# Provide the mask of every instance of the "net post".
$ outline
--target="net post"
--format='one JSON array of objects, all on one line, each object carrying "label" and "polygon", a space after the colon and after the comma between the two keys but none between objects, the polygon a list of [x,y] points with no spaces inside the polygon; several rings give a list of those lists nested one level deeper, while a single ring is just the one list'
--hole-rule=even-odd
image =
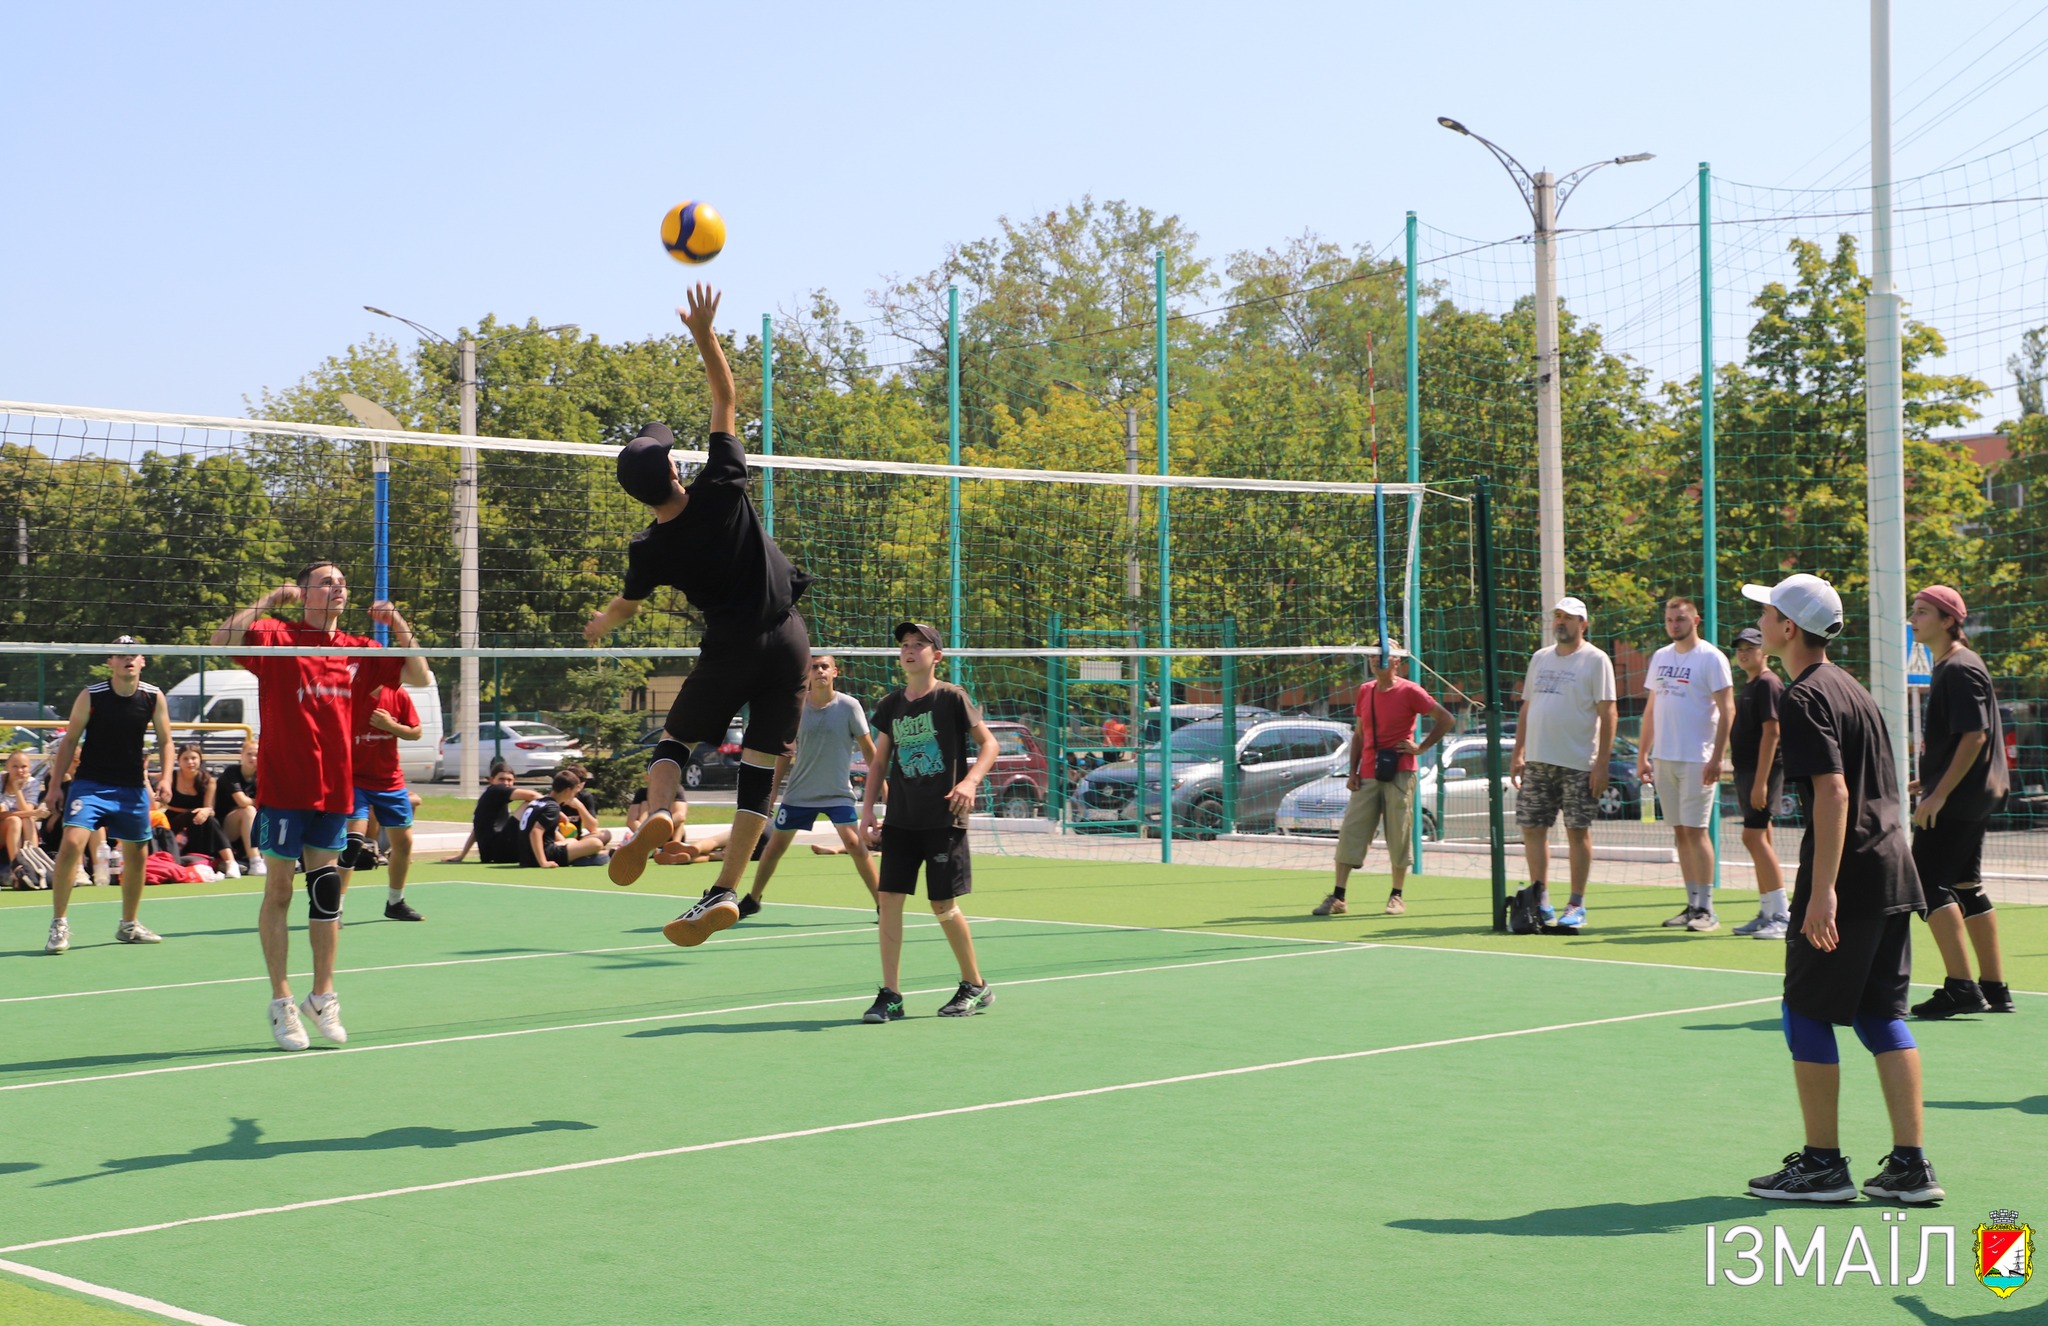
[{"label": "net post", "polygon": [[[1406,481],[1412,484],[1420,483],[1419,326],[1416,298],[1417,217],[1413,210],[1406,212],[1404,289],[1405,321],[1404,408],[1406,441]],[[1411,494],[1410,536],[1408,545],[1405,625],[1406,645],[1415,664],[1410,668],[1410,679],[1420,682],[1421,594],[1420,560],[1416,536],[1419,532],[1420,496]],[[1423,810],[1418,786],[1413,786],[1410,798],[1411,872],[1419,875],[1424,868]],[[1418,765],[1416,784],[1420,783],[1420,769]]]},{"label": "net post", "polygon": [[[1700,329],[1701,350],[1700,427],[1703,552],[1702,627],[1704,638],[1718,649],[1720,635],[1718,615],[1717,489],[1714,386],[1711,197],[1711,163],[1699,163],[1698,180]],[[1713,872],[1707,886],[1718,889],[1721,879],[1721,799],[1717,785],[1710,800],[1708,833],[1712,850]]]},{"label": "net post", "polygon": [[[771,315],[763,314],[762,319],[761,344],[761,363],[762,455],[774,456],[773,388],[773,336]],[[775,473],[773,467],[764,467],[762,486],[762,520],[765,531],[772,539],[774,532],[774,495]]]},{"label": "net post", "polygon": [[[1220,832],[1234,834],[1238,789],[1238,768],[1236,759],[1237,719],[1236,713],[1237,659],[1235,653],[1227,652],[1222,657],[1221,677],[1223,737],[1222,748],[1226,752],[1223,762],[1223,821]],[[1236,620],[1234,614],[1225,614],[1221,624],[1221,643],[1226,651],[1234,650],[1237,643]]]},{"label": "net post", "polygon": [[[957,473],[948,478],[949,516],[948,534],[949,552],[949,648],[957,653],[949,662],[953,681],[958,685],[962,676],[962,665],[957,655],[962,643],[961,603],[961,500],[960,479]],[[947,293],[947,367],[949,464],[958,467],[961,463],[959,346],[958,341],[958,287],[949,285]]]},{"label": "net post", "polygon": [[[1048,778],[1045,816],[1054,824],[1063,824],[1067,769],[1069,720],[1066,689],[1067,677],[1066,659],[1054,656],[1046,659]],[[1046,637],[1048,649],[1064,648],[1064,640],[1061,614],[1054,610],[1049,617]]]},{"label": "net post", "polygon": [[[373,531],[374,549],[373,572],[375,601],[389,601],[389,515],[390,487],[388,443],[378,441],[373,443],[374,495]],[[373,629],[373,636],[379,644],[389,644],[389,628],[384,622],[376,622]]]},{"label": "net post", "polygon": [[[1161,250],[1155,253],[1155,357],[1157,424],[1157,468],[1161,478],[1170,475],[1167,328],[1167,278],[1165,253]],[[1160,658],[1161,704],[1161,858],[1163,865],[1172,863],[1173,813],[1170,780],[1172,761],[1172,659],[1163,653]],[[1171,562],[1168,488],[1157,488],[1160,637],[1161,649],[1172,648]]]},{"label": "net post", "polygon": [[1504,773],[1501,748],[1500,692],[1499,688],[1494,555],[1490,484],[1483,473],[1476,478],[1475,507],[1482,649],[1482,696],[1485,707],[1489,793],[1493,930],[1505,933],[1507,908],[1504,803]]}]

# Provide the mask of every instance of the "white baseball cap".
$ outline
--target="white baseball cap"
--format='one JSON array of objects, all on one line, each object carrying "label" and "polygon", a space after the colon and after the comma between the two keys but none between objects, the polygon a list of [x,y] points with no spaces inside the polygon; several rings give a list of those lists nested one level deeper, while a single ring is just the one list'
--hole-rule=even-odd
[{"label": "white baseball cap", "polygon": [[1843,629],[1844,617],[1841,599],[1833,587],[1817,576],[1801,573],[1792,575],[1775,586],[1744,584],[1740,590],[1746,599],[1773,607],[1804,630],[1831,639]]},{"label": "white baseball cap", "polygon": [[1584,621],[1590,621],[1589,613],[1586,606],[1580,598],[1573,596],[1565,596],[1557,601],[1553,610],[1563,612],[1571,616],[1575,616]]}]

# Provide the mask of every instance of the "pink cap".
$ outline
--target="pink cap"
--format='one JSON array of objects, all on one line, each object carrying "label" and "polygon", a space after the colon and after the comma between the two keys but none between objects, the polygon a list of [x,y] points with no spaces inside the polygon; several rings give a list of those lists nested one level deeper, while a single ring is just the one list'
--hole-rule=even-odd
[{"label": "pink cap", "polygon": [[1926,601],[1951,618],[1959,629],[1967,620],[1968,614],[1965,602],[1959,592],[1945,585],[1935,585],[1924,588],[1916,594],[1915,601]]}]

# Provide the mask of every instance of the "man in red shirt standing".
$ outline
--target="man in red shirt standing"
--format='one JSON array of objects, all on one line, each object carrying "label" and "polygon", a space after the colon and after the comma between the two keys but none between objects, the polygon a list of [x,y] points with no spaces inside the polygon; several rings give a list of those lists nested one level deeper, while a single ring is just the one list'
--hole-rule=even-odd
[{"label": "man in red shirt standing", "polygon": [[[273,1035],[282,1049],[303,1050],[310,1044],[287,980],[289,907],[294,869],[302,854],[307,867],[308,933],[314,960],[313,987],[303,1007],[330,1042],[346,1041],[332,984],[343,892],[335,862],[346,841],[345,821],[354,805],[352,754],[355,688],[432,683],[425,659],[281,655],[255,652],[236,661],[258,677],[261,730],[267,751],[258,795],[257,844],[267,867],[258,928],[273,993],[269,1010]],[[347,599],[346,578],[338,566],[322,559],[306,567],[295,584],[281,586],[229,618],[213,634],[212,643],[244,648],[285,647],[376,648],[376,641],[337,630]],[[413,647],[413,631],[388,602],[372,604],[370,618],[388,625],[394,645]],[[290,621],[264,615],[294,601],[302,605],[302,620]]]},{"label": "man in red shirt standing", "polygon": [[375,832],[370,826],[370,815],[390,836],[389,873],[385,920],[418,921],[425,919],[403,897],[411,857],[413,812],[401,765],[398,742],[420,740],[423,730],[415,703],[401,686],[372,687],[358,687],[354,696],[353,779],[353,806],[347,826],[347,842],[339,867],[344,894],[356,870],[373,868]]},{"label": "man in red shirt standing", "polygon": [[[1374,680],[1359,687],[1355,700],[1356,719],[1350,748],[1352,763],[1346,783],[1351,793],[1337,843],[1334,888],[1312,914],[1317,916],[1342,915],[1348,910],[1346,895],[1349,874],[1364,864],[1368,847],[1383,824],[1390,857],[1391,889],[1384,912],[1394,916],[1405,913],[1403,890],[1411,855],[1411,809],[1418,756],[1440,742],[1453,726],[1453,715],[1416,683],[1398,676],[1398,645],[1388,640],[1377,656]],[[1419,745],[1413,740],[1415,719],[1427,715],[1432,729]]]}]

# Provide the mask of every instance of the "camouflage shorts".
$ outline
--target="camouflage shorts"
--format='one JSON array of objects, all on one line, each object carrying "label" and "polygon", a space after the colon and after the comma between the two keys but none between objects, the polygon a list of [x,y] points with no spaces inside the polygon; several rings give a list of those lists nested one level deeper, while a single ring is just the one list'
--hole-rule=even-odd
[{"label": "camouflage shorts", "polygon": [[1530,762],[1525,764],[1517,794],[1516,821],[1523,828],[1549,828],[1556,820],[1561,808],[1567,828],[1580,829],[1590,827],[1596,817],[1597,805],[1590,791],[1589,772],[1546,763]]}]

